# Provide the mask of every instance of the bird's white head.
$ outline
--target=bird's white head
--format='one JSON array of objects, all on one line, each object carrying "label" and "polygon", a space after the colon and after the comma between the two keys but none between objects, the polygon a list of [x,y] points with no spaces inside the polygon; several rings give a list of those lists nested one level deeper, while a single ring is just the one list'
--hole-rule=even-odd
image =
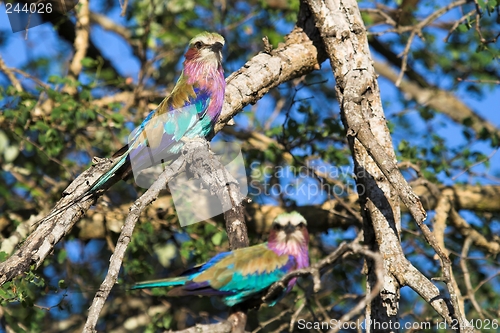
[{"label": "bird's white head", "polygon": [[[307,221],[302,215],[294,211],[294,212],[281,214],[276,217],[272,225],[270,235],[269,234],[268,246],[279,255],[290,255],[294,257],[297,263],[297,268],[307,267],[309,264],[308,248],[309,236],[307,229]],[[294,282],[289,282],[293,285]]]},{"label": "bird's white head", "polygon": [[276,217],[272,225],[268,243],[273,243],[280,247],[285,246],[285,247],[292,246],[307,247],[309,239],[308,235],[306,219],[296,211],[289,213],[283,213]]},{"label": "bird's white head", "polygon": [[220,35],[216,33],[210,32],[204,32],[197,35],[190,41],[188,49],[185,55],[186,61],[189,62],[194,61],[192,62],[202,63],[206,65],[210,65],[216,68],[220,66],[222,61],[222,49],[225,43],[224,38]]}]

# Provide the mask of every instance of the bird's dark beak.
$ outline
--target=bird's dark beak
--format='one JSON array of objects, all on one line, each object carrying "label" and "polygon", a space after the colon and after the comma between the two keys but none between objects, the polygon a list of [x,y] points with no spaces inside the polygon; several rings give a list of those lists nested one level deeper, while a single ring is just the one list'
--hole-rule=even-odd
[{"label": "bird's dark beak", "polygon": [[219,42],[214,43],[211,47],[211,50],[214,52],[220,52],[222,50],[223,46],[223,44]]},{"label": "bird's dark beak", "polygon": [[284,230],[287,235],[292,234],[295,230],[296,229],[295,226],[290,223],[288,223],[284,228]]}]

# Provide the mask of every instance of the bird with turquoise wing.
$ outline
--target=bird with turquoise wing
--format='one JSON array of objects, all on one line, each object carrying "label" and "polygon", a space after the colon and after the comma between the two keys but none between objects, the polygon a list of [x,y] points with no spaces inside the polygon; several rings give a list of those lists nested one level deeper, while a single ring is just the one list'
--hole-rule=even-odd
[{"label": "bird with turquoise wing", "polygon": [[171,93],[159,104],[129,136],[128,143],[113,155],[113,164],[107,172],[100,176],[91,184],[89,189],[80,195],[69,204],[62,207],[57,207],[55,211],[33,225],[37,225],[49,219],[66,207],[94,194],[106,186],[110,186],[119,180],[128,177],[132,171],[136,179],[142,170],[158,164],[169,163],[178,156],[187,139],[192,139],[197,137],[208,138],[213,134],[213,129],[219,118],[223,104],[226,84],[222,64],[222,51],[225,41],[221,35],[211,32],[202,32],[190,40],[188,48],[184,56],[183,69],[179,78]]},{"label": "bird with turquoise wing", "polygon": [[141,124],[129,136],[128,144],[114,154],[112,158],[117,158],[110,170],[98,178],[84,196],[94,193],[103,187],[107,182],[122,179],[129,175],[132,170],[135,176],[141,171],[152,166],[170,161],[177,156],[184,144],[185,140],[197,137],[207,138],[213,133],[213,129],[221,113],[226,85],[222,65],[222,49],[225,42],[223,37],[217,33],[203,32],[191,39],[183,64],[183,70],[171,94],[164,99],[155,110],[151,111]]},{"label": "bird with turquoise wing", "polygon": [[[204,296],[220,296],[226,305],[233,306],[241,303],[259,301],[271,285],[279,280],[289,272],[309,266],[308,246],[309,238],[306,219],[297,212],[279,214],[273,222],[267,243],[265,243],[218,254],[206,263],[186,271],[181,276],[158,280],[137,283],[130,289],[139,289],[163,287],[175,287],[168,292],[167,296],[199,295]],[[293,277],[280,295],[268,304],[272,306],[290,291],[297,281]]]}]

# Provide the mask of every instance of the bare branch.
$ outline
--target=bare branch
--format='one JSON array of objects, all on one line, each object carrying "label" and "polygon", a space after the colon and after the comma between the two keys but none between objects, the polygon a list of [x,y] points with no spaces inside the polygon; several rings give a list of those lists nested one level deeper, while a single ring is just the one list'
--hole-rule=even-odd
[{"label": "bare branch", "polygon": [[[168,167],[145,193],[132,205],[119,238],[114,252],[111,257],[108,272],[95,297],[89,310],[89,315],[83,332],[94,332],[100,313],[108,296],[118,277],[126,249],[131,239],[135,225],[142,211],[154,200],[158,197],[159,193],[171,179],[177,175],[185,166],[194,176],[202,181],[204,185],[216,194],[223,206],[229,202],[235,210],[240,205],[243,199],[236,181],[225,169],[221,163],[208,148],[208,141],[196,139],[185,143],[181,156]],[[244,217],[239,216],[241,223],[228,235],[234,248],[248,246],[248,239]]]},{"label": "bare branch", "polygon": [[128,4],[128,0],[124,0],[123,3],[120,1],[120,5],[122,9],[121,14],[119,15],[124,16],[126,15],[126,12]]},{"label": "bare branch", "polygon": [[469,237],[467,237],[464,242],[460,258],[460,266],[463,273],[464,281],[467,292],[466,296],[471,302],[474,308],[477,312],[482,320],[486,319],[485,318],[482,309],[475,297],[475,295],[470,278],[470,274],[468,269],[466,260],[468,252],[472,243],[472,239]]},{"label": "bare branch", "polygon": [[453,181],[457,179],[460,176],[473,168],[486,162],[490,160],[497,152],[499,148],[494,148],[491,153],[482,160],[479,161],[469,166],[465,169],[460,172],[460,173],[456,175],[451,178]]},{"label": "bare branch", "polygon": [[8,68],[5,63],[3,59],[3,58],[0,57],[0,71],[4,73],[10,81],[11,83],[18,92],[24,91],[23,90],[22,85],[12,72],[12,69]]},{"label": "bare branch", "polygon": [[147,205],[157,198],[160,191],[165,188],[166,183],[179,173],[185,165],[185,159],[181,157],[172,163],[158,178],[151,186],[131,207],[118,241],[114,252],[110,259],[110,265],[108,271],[104,280],[95,296],[89,311],[86,323],[82,332],[95,332],[95,328],[101,311],[108,296],[112,288],[116,282],[127,247],[131,239],[135,225],[141,213]]},{"label": "bare branch", "polygon": [[[435,236],[437,244],[443,251],[446,256],[449,256],[449,252],[446,247],[444,241],[445,236],[446,220],[448,219],[451,208],[452,209],[451,200],[453,193],[450,189],[445,189],[442,193],[435,210],[436,214],[432,222],[434,227],[433,234]],[[450,295],[450,298],[455,308],[461,311],[457,314],[463,318],[462,321],[466,320],[465,317],[465,309],[460,289],[452,272],[451,261],[450,261],[447,267],[443,267],[443,272],[446,270],[444,274]]]},{"label": "bare branch", "polygon": [[448,42],[448,40],[449,38],[459,25],[470,16],[475,13],[476,10],[474,9],[472,10],[457,20],[455,22],[451,28],[449,30],[447,35],[444,39],[444,42]]},{"label": "bare branch", "polygon": [[51,87],[47,84],[43,82],[39,79],[17,68],[11,68],[10,70],[19,74],[34,81],[35,83],[39,85],[45,89],[51,89]]},{"label": "bare branch", "polygon": [[[69,67],[69,76],[76,80],[81,71],[83,66],[81,62],[86,55],[89,44],[90,21],[89,20],[89,4],[88,0],[80,0],[78,6],[77,14],[76,16],[77,20],[76,27],[76,34],[74,44],[75,53],[73,58]],[[72,91],[75,89],[70,87],[69,89]]]},{"label": "bare branch", "polygon": [[474,244],[476,246],[485,250],[494,255],[500,253],[500,243],[497,241],[488,241],[485,236],[476,230],[460,216],[456,210],[452,209],[450,213],[450,221],[453,226],[465,237],[470,237]]},{"label": "bare branch", "polygon": [[138,42],[131,39],[132,35],[129,29],[116,23],[112,20],[106,16],[90,11],[89,14],[89,18],[91,23],[99,24],[103,29],[116,33],[124,39],[132,46]]}]

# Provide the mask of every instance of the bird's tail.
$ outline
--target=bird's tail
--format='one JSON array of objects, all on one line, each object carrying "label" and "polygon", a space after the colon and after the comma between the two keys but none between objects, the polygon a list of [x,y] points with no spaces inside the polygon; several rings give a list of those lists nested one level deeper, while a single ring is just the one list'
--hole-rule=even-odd
[{"label": "bird's tail", "polygon": [[90,187],[90,189],[81,194],[70,202],[58,207],[56,206],[48,215],[34,223],[32,226],[35,227],[47,220],[62,212],[63,210],[68,208],[79,202],[83,199],[95,193],[110,181],[114,181],[107,187],[109,187],[121,179],[124,179],[129,174],[131,170],[131,166],[130,161],[128,155],[128,147],[127,145],[121,149],[112,156],[115,157],[121,156],[115,163],[110,170],[105,173],[98,178]]},{"label": "bird's tail", "polygon": [[111,179],[113,179],[117,181],[121,179],[128,174],[129,170],[130,171],[128,154],[124,154],[115,164],[111,169],[97,179],[86,193],[85,196],[95,192],[100,189]]},{"label": "bird's tail", "polygon": [[189,280],[189,276],[179,276],[181,277],[176,277],[172,278],[156,280],[146,281],[137,283],[130,288],[132,290],[139,289],[154,288],[159,287],[180,286],[185,285],[185,283]]}]

